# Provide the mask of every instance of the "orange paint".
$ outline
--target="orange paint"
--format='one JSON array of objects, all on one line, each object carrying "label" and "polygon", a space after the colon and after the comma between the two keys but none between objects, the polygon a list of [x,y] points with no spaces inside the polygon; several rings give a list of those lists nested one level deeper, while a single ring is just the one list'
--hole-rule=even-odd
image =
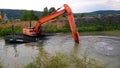
[{"label": "orange paint", "polygon": [[[64,9],[60,10],[59,9],[61,8],[59,8],[55,11],[49,15],[42,18],[38,20],[38,21],[33,29],[34,30],[32,30],[28,28],[26,29],[25,27],[23,30],[23,34],[31,36],[37,35],[41,35],[41,29],[40,28],[42,24],[48,21],[61,15],[65,13],[67,14],[67,16],[71,30],[72,34],[73,37],[75,42],[78,43],[79,43],[79,35],[77,31],[75,23],[73,14],[71,8],[66,4],[64,4]],[[32,34],[33,34],[35,35],[31,35]],[[58,10],[59,10],[59,11],[58,12]],[[36,33],[37,34],[35,34],[35,33]]]}]

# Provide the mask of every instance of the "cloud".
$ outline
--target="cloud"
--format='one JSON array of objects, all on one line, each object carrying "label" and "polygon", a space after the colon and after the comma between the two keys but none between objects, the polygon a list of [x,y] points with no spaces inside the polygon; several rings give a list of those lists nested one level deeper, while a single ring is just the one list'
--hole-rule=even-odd
[{"label": "cloud", "polygon": [[100,10],[120,10],[120,6],[119,8],[120,4],[120,0],[83,0],[85,1],[82,0],[81,3],[81,5],[79,2],[75,4],[77,9],[73,9],[77,12],[88,12]]},{"label": "cloud", "polygon": [[120,6],[119,8],[120,4],[120,0],[110,0],[105,3],[110,5],[107,5],[109,9],[111,9],[120,10]]},{"label": "cloud", "polygon": [[104,4],[106,1],[104,0],[80,0],[80,2],[76,2],[76,3],[72,5],[73,4],[70,4],[76,8],[73,8],[74,11],[79,12],[87,12],[103,9],[101,8],[106,8]]},{"label": "cloud", "polygon": [[4,8],[15,9],[22,9],[37,10],[42,11],[44,7],[46,7],[47,5],[48,8],[53,7],[58,8],[62,6],[64,4],[68,4],[72,9],[74,13],[83,12],[89,12],[99,10],[120,10],[120,0],[33,0],[35,1],[31,0],[0,0],[0,8]]}]

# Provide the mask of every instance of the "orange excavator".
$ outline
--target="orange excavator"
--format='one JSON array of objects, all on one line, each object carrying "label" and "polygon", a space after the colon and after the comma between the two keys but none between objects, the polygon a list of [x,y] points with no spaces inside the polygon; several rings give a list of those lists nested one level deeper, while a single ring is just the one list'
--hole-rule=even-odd
[{"label": "orange excavator", "polygon": [[38,36],[42,35],[41,29],[41,25],[44,23],[45,23],[50,20],[59,16],[66,13],[67,15],[67,16],[71,30],[73,38],[74,38],[75,43],[79,43],[79,35],[77,31],[75,23],[73,14],[71,8],[66,4],[63,5],[64,9],[60,9],[63,7],[56,9],[58,10],[53,11],[51,14],[40,19],[38,21],[34,27],[33,28],[31,27],[27,28],[23,28],[23,32],[22,33],[27,36],[31,37]]}]

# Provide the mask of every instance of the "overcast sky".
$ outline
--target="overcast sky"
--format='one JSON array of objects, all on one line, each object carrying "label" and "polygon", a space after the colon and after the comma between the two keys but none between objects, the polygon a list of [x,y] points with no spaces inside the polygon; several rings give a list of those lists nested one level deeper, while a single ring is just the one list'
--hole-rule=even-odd
[{"label": "overcast sky", "polygon": [[0,9],[22,9],[35,10],[42,11],[44,7],[46,7],[47,5],[48,8],[53,7],[58,8],[62,6],[64,4],[68,4],[70,6],[74,13],[75,13],[90,12],[100,10],[120,10],[120,0],[0,0]]}]

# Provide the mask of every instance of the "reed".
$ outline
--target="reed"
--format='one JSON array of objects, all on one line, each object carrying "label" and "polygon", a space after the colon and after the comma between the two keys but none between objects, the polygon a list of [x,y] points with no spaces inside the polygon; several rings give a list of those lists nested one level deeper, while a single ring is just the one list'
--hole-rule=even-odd
[{"label": "reed", "polygon": [[24,67],[27,68],[105,68],[108,66],[104,66],[106,65],[100,63],[94,59],[87,58],[89,57],[86,55],[81,58],[77,57],[73,55],[69,55],[71,54],[67,55],[59,52],[54,55],[51,55],[45,52],[42,47],[40,47],[38,56],[34,59],[35,60]]}]

